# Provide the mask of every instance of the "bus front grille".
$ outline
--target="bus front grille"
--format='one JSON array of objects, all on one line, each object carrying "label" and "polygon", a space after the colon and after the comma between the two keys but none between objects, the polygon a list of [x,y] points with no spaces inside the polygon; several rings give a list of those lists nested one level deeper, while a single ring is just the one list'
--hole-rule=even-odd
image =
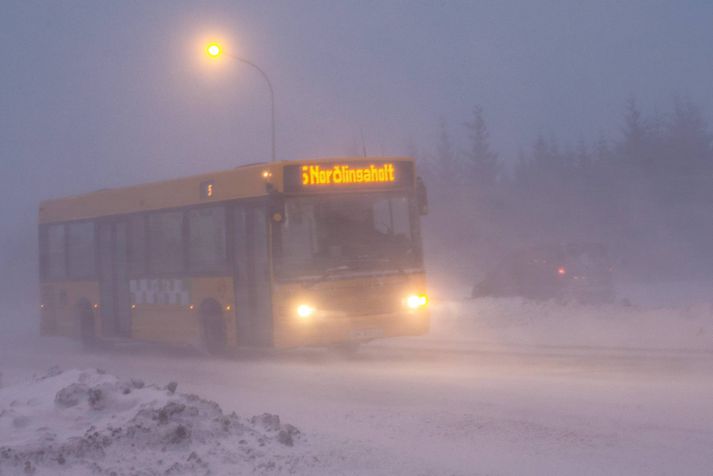
[{"label": "bus front grille", "polygon": [[381,287],[358,287],[342,289],[336,289],[332,292],[326,292],[322,299],[323,306],[327,310],[343,313],[349,316],[359,316],[385,314],[398,312],[401,308],[401,300],[399,295],[396,290],[383,286]]}]

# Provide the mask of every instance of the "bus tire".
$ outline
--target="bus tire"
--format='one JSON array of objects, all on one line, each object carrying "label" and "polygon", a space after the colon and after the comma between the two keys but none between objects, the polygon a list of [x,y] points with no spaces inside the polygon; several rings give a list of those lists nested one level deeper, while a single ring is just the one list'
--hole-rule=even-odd
[{"label": "bus tire", "polygon": [[203,347],[208,354],[215,355],[219,355],[225,352],[227,346],[226,337],[226,328],[222,313],[222,307],[217,301],[210,299],[203,302],[200,306],[200,316],[203,339],[202,341]]},{"label": "bus tire", "polygon": [[83,299],[78,303],[77,310],[77,315],[79,331],[79,337],[82,348],[86,350],[97,348],[97,338],[95,328],[95,319],[94,312],[91,305],[88,300]]}]

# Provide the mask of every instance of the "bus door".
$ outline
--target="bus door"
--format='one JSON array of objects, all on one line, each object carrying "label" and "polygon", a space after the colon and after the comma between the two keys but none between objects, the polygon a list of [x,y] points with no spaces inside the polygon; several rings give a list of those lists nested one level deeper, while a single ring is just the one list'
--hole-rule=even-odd
[{"label": "bus door", "polygon": [[127,224],[126,220],[100,222],[98,235],[99,239],[99,261],[100,315],[102,323],[102,332],[105,337],[130,337],[131,329],[130,294],[128,275],[128,247]]},{"label": "bus door", "polygon": [[271,282],[268,257],[268,227],[266,217],[266,205],[262,203],[235,205],[233,218],[234,274],[237,326],[237,337],[239,345],[258,346],[267,346],[272,344]]}]

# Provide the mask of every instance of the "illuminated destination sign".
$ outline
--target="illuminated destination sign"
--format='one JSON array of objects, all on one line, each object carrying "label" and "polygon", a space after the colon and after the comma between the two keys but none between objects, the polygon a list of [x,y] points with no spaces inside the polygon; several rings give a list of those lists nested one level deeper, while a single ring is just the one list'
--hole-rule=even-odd
[{"label": "illuminated destination sign", "polygon": [[355,167],[348,165],[336,165],[325,167],[318,165],[304,165],[301,167],[302,175],[302,186],[325,185],[353,184],[364,183],[392,183],[396,181],[395,174],[395,168],[393,163],[386,163],[382,165],[368,164],[370,165],[362,167]]},{"label": "illuminated destination sign", "polygon": [[285,192],[304,192],[312,190],[319,191],[342,189],[355,190],[367,188],[398,188],[409,187],[413,185],[413,170],[412,163],[404,161],[391,161],[387,162],[377,161],[372,162],[360,161],[361,162],[313,163],[285,166]]}]

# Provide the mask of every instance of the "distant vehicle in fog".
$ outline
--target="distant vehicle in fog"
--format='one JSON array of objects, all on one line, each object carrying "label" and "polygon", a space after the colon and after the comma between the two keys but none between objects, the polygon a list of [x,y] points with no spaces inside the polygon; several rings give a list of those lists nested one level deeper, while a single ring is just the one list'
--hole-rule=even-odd
[{"label": "distant vehicle in fog", "polygon": [[487,271],[483,279],[476,283],[472,291],[472,297],[501,297],[514,296],[537,300],[555,299],[574,300],[585,303],[599,303],[612,301],[615,296],[612,273],[613,265],[606,246],[599,243],[569,243],[538,246],[520,249],[506,256],[493,268]]}]

